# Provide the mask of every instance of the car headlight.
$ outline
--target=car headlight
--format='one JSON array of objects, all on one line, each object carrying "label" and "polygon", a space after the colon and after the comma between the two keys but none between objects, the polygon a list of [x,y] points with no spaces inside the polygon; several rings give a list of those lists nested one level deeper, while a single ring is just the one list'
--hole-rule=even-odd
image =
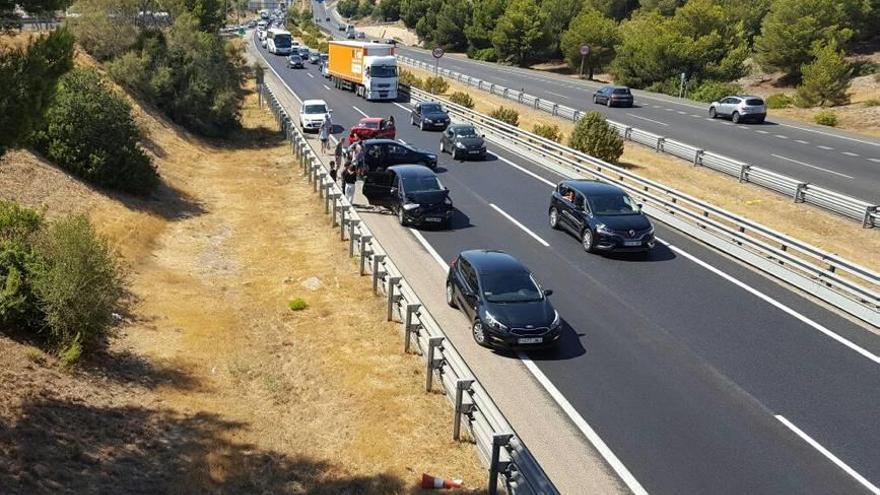
[{"label": "car headlight", "polygon": [[432,160],[436,160],[437,158],[438,157],[434,154],[427,154],[428,158]]},{"label": "car headlight", "polygon": [[405,210],[409,211],[417,208],[420,207],[420,204],[416,203],[405,203],[403,206],[404,210]]},{"label": "car headlight", "polygon": [[552,328],[550,329],[555,329],[561,325],[561,318],[558,312],[559,311],[554,310],[554,318],[550,326]]},{"label": "car headlight", "polygon": [[613,234],[613,231],[610,229],[604,224],[598,224],[596,227],[597,232],[605,234]]},{"label": "car headlight", "polygon": [[488,326],[505,331],[509,328],[503,324],[489,312],[485,312],[483,319]]},{"label": "car headlight", "polygon": [[423,121],[426,123],[432,123],[432,120],[429,118],[423,118]]},{"label": "car headlight", "polygon": [[459,142],[456,142],[455,145],[455,147],[462,149],[466,148],[466,147],[463,143]]}]

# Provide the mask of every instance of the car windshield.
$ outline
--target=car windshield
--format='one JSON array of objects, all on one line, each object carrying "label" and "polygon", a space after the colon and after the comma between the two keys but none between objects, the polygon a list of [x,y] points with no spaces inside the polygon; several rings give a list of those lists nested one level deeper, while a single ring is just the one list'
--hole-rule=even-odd
[{"label": "car windshield", "polygon": [[617,88],[613,90],[614,95],[615,94],[622,95],[626,95],[630,94],[630,90],[627,88]]},{"label": "car windshield", "polygon": [[322,114],[327,113],[326,105],[320,104],[311,104],[309,105],[305,105],[304,109],[304,113],[309,114]]},{"label": "car windshield", "polygon": [[491,273],[481,277],[481,284],[484,297],[487,301],[495,303],[514,303],[533,302],[542,300],[544,296],[528,272],[517,272]]},{"label": "car windshield", "polygon": [[436,176],[421,175],[408,177],[404,176],[400,179],[402,183],[403,190],[408,193],[427,191],[433,191],[442,190],[443,188]]},{"label": "car windshield", "polygon": [[593,213],[597,215],[629,215],[639,213],[638,207],[630,197],[624,194],[606,194],[602,195],[590,196],[588,200]]},{"label": "car windshield", "polygon": [[746,105],[755,106],[760,106],[764,105],[764,101],[762,99],[758,98],[750,98],[745,100]]},{"label": "car windshield", "polygon": [[290,34],[276,34],[273,38],[276,47],[281,48],[290,48],[292,39]]},{"label": "car windshield", "polygon": [[375,121],[369,121],[365,122],[360,122],[360,127],[370,129],[379,129],[379,122]]},{"label": "car windshield", "polygon": [[462,127],[455,129],[455,135],[462,137],[476,137],[477,135],[475,129],[472,127]]},{"label": "car windshield", "polygon": [[375,66],[370,66],[368,69],[368,73],[371,77],[380,78],[391,78],[397,76],[397,67],[393,65],[379,65]]},{"label": "car windshield", "polygon": [[422,105],[421,109],[422,113],[441,113],[442,109],[440,105],[434,104],[424,104],[426,105]]},{"label": "car windshield", "polygon": [[290,57],[290,60],[294,62],[298,62],[301,61],[301,57],[298,56],[298,55],[294,55]]}]

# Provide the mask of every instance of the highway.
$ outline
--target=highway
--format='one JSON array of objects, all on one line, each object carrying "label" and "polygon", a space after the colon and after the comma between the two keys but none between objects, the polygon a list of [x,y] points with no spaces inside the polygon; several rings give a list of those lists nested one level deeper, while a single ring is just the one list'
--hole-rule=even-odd
[{"label": "highway", "polygon": [[[504,149],[491,145],[492,158],[484,162],[459,163],[439,154],[439,173],[459,211],[451,231],[399,231],[441,262],[420,270],[435,270],[439,281],[445,266],[459,251],[475,248],[502,248],[526,262],[544,286],[554,289],[553,302],[566,322],[566,332],[559,351],[519,355],[470,348],[469,354],[528,368],[533,365],[565,402],[598,434],[613,454],[604,460],[621,462],[646,492],[660,494],[751,493],[786,494],[876,493],[880,478],[880,422],[876,418],[880,399],[880,336],[658,223],[657,236],[665,242],[647,257],[585,255],[575,239],[548,226],[546,212],[551,186],[561,177]],[[347,128],[364,116],[395,116],[400,140],[436,152],[440,135],[411,128],[405,103],[367,102],[350,93],[334,90],[312,64],[301,70],[287,70],[284,58],[265,54],[266,60],[300,98],[324,98],[334,110],[333,121]],[[538,460],[572,469],[561,452],[557,457]],[[848,341],[849,347],[827,336],[828,331]],[[513,386],[504,392],[515,399],[519,391]],[[456,331],[467,334],[464,321]],[[442,284],[436,284],[436,294],[442,295]]]},{"label": "highway", "polygon": [[[550,73],[471,60],[460,56],[445,56],[439,61],[442,67],[514,89],[523,89],[532,95],[582,110],[597,110],[613,120],[758,166],[870,202],[880,205],[880,139],[798,122],[774,118],[772,109],[763,125],[745,124],[736,125],[727,120],[708,118],[708,104],[635,90],[636,108],[610,108],[592,103],[592,94],[601,84]],[[417,48],[400,46],[397,53],[433,64],[435,60],[429,51]],[[332,15],[324,3],[313,2],[313,9],[321,20]],[[333,9],[333,23],[322,23],[335,34],[338,13]]]}]

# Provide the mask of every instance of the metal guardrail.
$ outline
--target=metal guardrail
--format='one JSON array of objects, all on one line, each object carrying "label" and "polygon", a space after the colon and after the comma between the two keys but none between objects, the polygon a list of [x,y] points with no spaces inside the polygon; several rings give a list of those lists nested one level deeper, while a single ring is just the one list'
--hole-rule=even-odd
[{"label": "metal guardrail", "polygon": [[442,389],[454,409],[452,438],[462,440],[462,425],[476,446],[481,460],[489,469],[489,494],[496,493],[500,475],[508,492],[514,495],[558,494],[557,490],[462,358],[386,252],[352,205],[348,203],[338,185],[329,178],[329,173],[294,122],[267,85],[262,84],[262,95],[286,136],[303,173],[324,205],[325,213],[330,216],[330,225],[339,229],[341,241],[348,241],[349,255],[360,259],[360,275],[371,275],[374,294],[383,294],[387,301],[387,320],[400,322],[405,352],[418,354],[424,359],[426,367],[426,391],[433,391],[437,385]]},{"label": "metal guardrail", "polygon": [[[880,206],[765,169],[633,127],[609,120],[609,124],[625,139],[650,147],[657,151],[684,159],[696,166],[706,167],[737,178],[741,182],[750,182],[793,198],[795,202],[808,203],[861,222],[864,228],[880,227]],[[465,84],[490,93],[572,121],[577,121],[588,112],[569,107],[517,90],[511,89],[454,71],[440,67],[439,74]],[[435,65],[399,55],[397,59],[404,64],[423,70],[435,72]]]},{"label": "metal guardrail", "polygon": [[[401,94],[409,94],[411,101],[440,101],[454,118],[473,124],[495,142],[552,169],[591,177],[618,185],[646,204],[647,213],[809,293],[875,326],[880,326],[880,274],[828,252],[757,223],[593,157],[418,89],[401,86]],[[773,179],[756,177],[756,180],[769,181]]]}]

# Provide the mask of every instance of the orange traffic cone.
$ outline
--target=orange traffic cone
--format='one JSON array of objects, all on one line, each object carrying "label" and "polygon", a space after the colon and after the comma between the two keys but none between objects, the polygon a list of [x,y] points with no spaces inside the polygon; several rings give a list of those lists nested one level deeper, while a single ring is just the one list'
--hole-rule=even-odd
[{"label": "orange traffic cone", "polygon": [[423,474],[421,484],[421,488],[426,489],[442,489],[461,488],[464,480],[449,480],[442,478],[432,476],[428,474]]}]

